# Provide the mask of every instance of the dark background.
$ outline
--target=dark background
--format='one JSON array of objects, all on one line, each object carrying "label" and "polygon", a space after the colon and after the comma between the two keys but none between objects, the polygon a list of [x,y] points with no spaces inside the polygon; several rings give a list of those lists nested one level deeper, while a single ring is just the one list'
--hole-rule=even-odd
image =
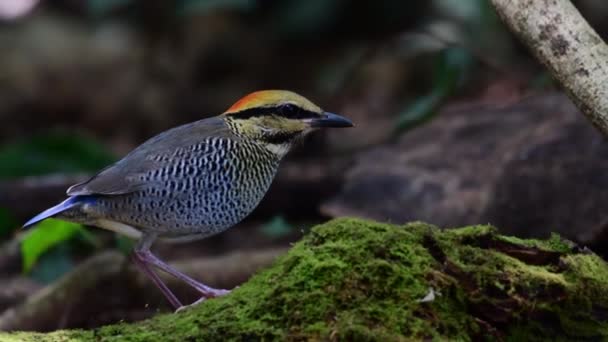
[{"label": "dark background", "polygon": [[[239,227],[205,241],[182,245],[158,245],[158,254],[167,260],[181,261],[202,257],[214,258],[239,251],[255,253],[289,245],[315,224],[337,216],[357,216],[398,223],[421,219],[445,228],[478,223],[493,223],[506,234],[544,238],[554,231],[601,254],[606,236],[603,186],[608,184],[604,165],[608,151],[606,143],[569,101],[551,78],[499,21],[487,0],[436,0],[432,1],[260,0],[60,0],[56,1],[4,0],[0,6],[0,284],[0,311],[15,307],[44,285],[52,284],[87,258],[110,249],[128,253],[130,242],[109,232],[49,221],[28,235],[18,228],[33,215],[63,199],[66,188],[116,160],[148,138],[171,127],[221,113],[242,96],[259,89],[289,89],[302,94],[325,109],[349,117],[356,123],[356,128],[316,133],[288,156],[272,188],[259,208]],[[49,325],[31,325],[35,329],[99,325],[111,321],[140,319],[168,307],[162,298],[134,298],[120,281],[110,282],[103,298],[89,298],[92,303],[106,301],[84,319],[71,317]],[[580,0],[574,3],[604,38],[608,32],[608,5],[602,0]],[[252,272],[247,268],[240,277],[244,279]],[[195,297],[182,288],[182,295]],[[7,292],[12,286],[22,291]]]}]

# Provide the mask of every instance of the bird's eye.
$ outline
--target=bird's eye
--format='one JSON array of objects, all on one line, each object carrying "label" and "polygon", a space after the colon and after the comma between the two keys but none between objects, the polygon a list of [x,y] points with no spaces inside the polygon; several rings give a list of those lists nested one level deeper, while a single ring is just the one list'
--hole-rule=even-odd
[{"label": "bird's eye", "polygon": [[281,116],[292,119],[296,119],[298,118],[300,113],[300,109],[296,106],[292,104],[284,104],[279,107],[279,112]]}]

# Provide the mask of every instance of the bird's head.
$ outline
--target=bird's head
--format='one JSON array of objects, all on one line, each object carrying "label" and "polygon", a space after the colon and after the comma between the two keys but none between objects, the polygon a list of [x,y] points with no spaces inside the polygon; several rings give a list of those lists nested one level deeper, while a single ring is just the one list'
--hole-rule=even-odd
[{"label": "bird's head", "polygon": [[293,92],[281,90],[265,90],[252,93],[244,97],[232,105],[227,111],[222,114],[228,125],[236,134],[246,139],[252,139],[267,146],[272,151],[282,156],[287,152],[293,143],[308,133],[318,128],[335,127],[349,127],[353,126],[351,121],[341,116],[332,113],[326,112],[305,98]]}]

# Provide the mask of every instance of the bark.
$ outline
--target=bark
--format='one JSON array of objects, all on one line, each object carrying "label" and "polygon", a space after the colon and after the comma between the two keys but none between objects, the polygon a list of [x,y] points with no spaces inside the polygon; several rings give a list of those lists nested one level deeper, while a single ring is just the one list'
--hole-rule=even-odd
[{"label": "bark", "polygon": [[604,135],[608,135],[608,68],[608,47],[599,36],[589,25],[569,0],[491,0],[500,17],[509,27],[529,48],[566,90],[570,97],[586,116]]}]

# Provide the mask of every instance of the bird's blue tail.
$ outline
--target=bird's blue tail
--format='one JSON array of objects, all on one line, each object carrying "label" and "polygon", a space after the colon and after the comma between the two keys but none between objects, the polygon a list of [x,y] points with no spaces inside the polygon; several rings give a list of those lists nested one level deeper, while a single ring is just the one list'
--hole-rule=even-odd
[{"label": "bird's blue tail", "polygon": [[31,219],[24,224],[22,228],[28,228],[43,220],[54,216],[64,211],[79,205],[83,203],[81,196],[75,196],[67,199],[59,204],[48,209],[42,212]]}]

